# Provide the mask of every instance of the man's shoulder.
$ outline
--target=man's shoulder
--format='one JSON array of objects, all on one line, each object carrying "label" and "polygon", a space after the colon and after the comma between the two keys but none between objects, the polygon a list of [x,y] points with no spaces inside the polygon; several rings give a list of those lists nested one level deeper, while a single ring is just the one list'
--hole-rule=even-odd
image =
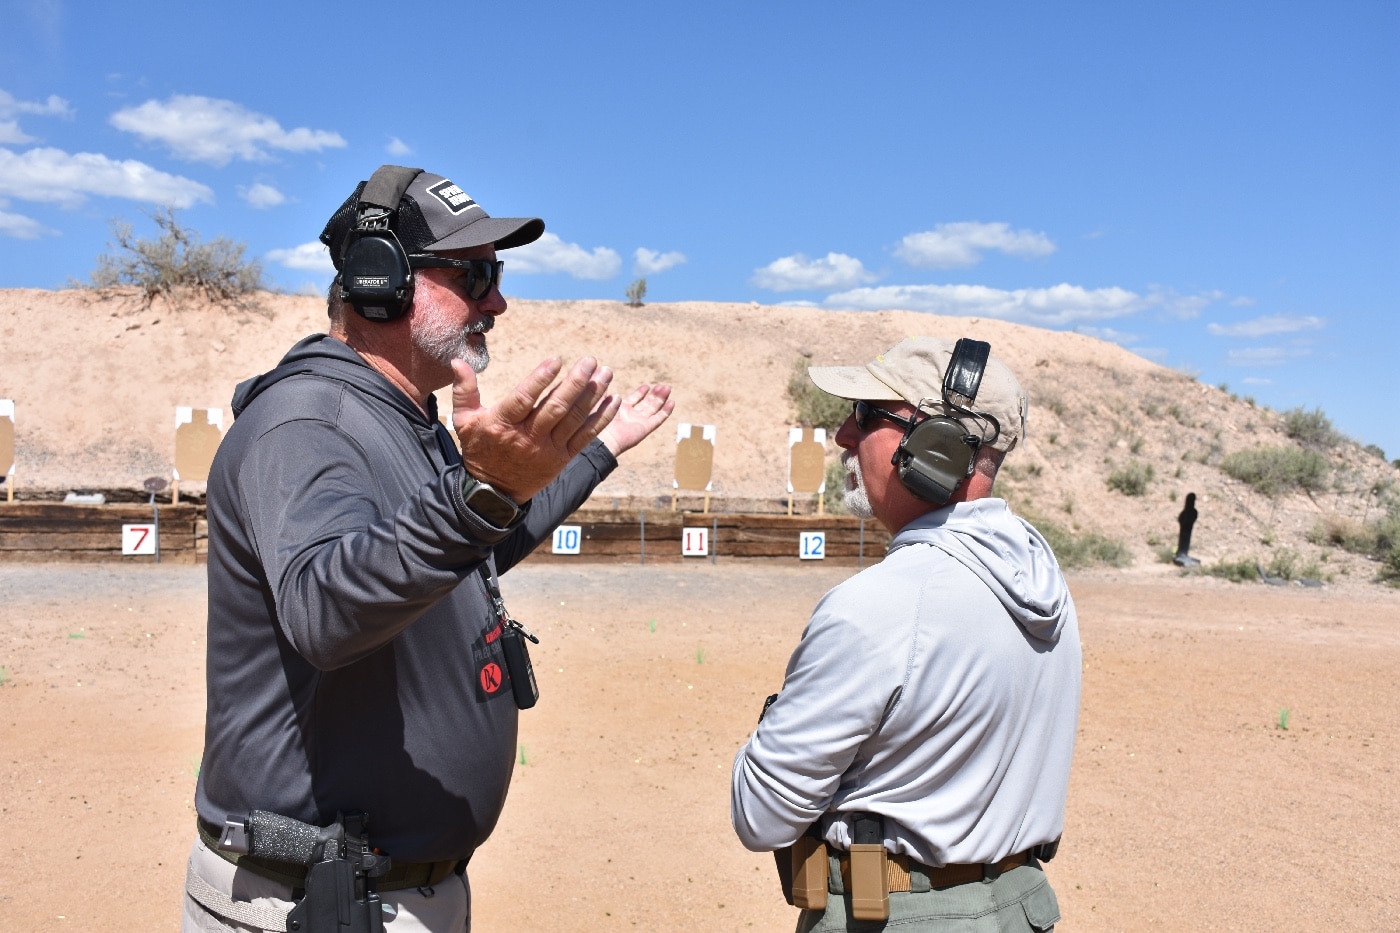
[{"label": "man's shoulder", "polygon": [[349,387],[346,383],[309,372],[290,375],[265,389],[241,412],[235,422],[235,426],[243,426],[244,430],[253,429],[259,434],[285,423],[306,420],[335,422],[340,419]]}]

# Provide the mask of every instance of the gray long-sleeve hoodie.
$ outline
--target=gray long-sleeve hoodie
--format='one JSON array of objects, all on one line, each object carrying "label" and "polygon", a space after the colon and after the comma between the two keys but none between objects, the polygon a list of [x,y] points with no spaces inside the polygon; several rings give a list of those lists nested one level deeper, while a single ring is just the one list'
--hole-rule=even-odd
[{"label": "gray long-sleeve hoodie", "polygon": [[209,582],[206,743],[195,799],[200,816],[214,823],[259,808],[324,826],[340,811],[365,810],[371,842],[402,863],[468,858],[492,831],[504,803],[516,747],[517,715],[500,647],[498,623],[477,568],[483,563],[502,574],[551,534],[617,463],[604,446],[595,441],[533,502],[525,520],[507,533],[479,520],[462,502],[463,466],[431,403],[426,414],[342,342],[320,334],[299,342],[273,371],[240,385],[234,397],[235,422],[221,443],[208,482]]},{"label": "gray long-sleeve hoodie", "polygon": [[896,534],[886,559],[831,590],[818,604],[789,663],[782,691],[736,758],[732,776],[731,817],[740,840],[753,851],[789,845],[818,819],[829,843],[849,848],[851,812],[868,811],[884,816],[885,847],[930,865],[988,863],[1060,837],[1077,724],[1082,660],[1076,615],[1065,581],[1046,542],[1031,526],[1012,515],[1003,500],[988,498],[934,510]]}]

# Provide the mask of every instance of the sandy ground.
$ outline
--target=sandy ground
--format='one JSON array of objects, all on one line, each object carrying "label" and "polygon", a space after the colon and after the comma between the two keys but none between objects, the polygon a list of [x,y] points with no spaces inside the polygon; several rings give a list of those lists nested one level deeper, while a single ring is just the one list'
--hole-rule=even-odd
[{"label": "sandy ground", "polygon": [[[1069,931],[1395,929],[1400,899],[1387,885],[1400,866],[1391,836],[1400,819],[1397,748],[1400,593],[1374,588],[1274,588],[1142,571],[1072,575],[1085,646],[1083,713],[1062,855],[1049,866]],[[515,781],[499,830],[472,864],[477,930],[788,930],[796,914],[781,901],[768,855],[745,852],[728,827],[728,785],[731,757],[752,729],[762,698],[780,685],[784,663],[816,598],[854,568],[721,562],[655,566],[528,564],[505,577],[505,593],[515,613],[543,637],[534,654],[543,700],[524,716]],[[202,735],[205,587],[199,566],[0,565],[0,931],[175,929]]]}]

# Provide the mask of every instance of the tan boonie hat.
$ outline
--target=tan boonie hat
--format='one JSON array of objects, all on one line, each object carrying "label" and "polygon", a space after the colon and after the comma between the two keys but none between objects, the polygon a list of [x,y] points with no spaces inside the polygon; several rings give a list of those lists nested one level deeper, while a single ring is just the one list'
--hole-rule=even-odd
[{"label": "tan boonie hat", "polygon": [[[865,366],[809,367],[808,376],[817,387],[837,397],[870,401],[905,401],[916,406],[923,400],[923,410],[936,413],[956,415],[942,403],[942,384],[956,342],[934,337],[912,337],[904,340]],[[1001,451],[1010,451],[1025,436],[1028,396],[1008,367],[993,355],[988,359],[975,401],[971,408],[974,412],[990,414],[1000,424],[1000,435],[989,446]]]}]

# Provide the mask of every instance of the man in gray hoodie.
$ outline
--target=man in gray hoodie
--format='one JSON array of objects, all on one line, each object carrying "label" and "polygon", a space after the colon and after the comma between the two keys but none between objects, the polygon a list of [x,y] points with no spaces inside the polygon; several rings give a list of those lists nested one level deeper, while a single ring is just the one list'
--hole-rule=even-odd
[{"label": "man in gray hoodie", "polygon": [[[485,336],[506,307],[497,252],[536,240],[545,226],[536,218],[492,218],[449,179],[419,170],[385,165],[338,209],[321,235],[339,272],[330,294],[330,333],[305,338],[271,371],[237,387],[234,424],[221,443],[208,481],[209,587],[206,740],[195,799],[199,832],[190,857],[183,916],[184,930],[318,929],[316,921],[289,911],[314,909],[302,828],[249,816],[255,811],[317,827],[331,826],[341,814],[364,812],[373,859],[348,844],[359,868],[392,859],[371,898],[363,876],[323,884],[332,929],[440,930],[469,929],[468,859],[494,828],[506,796],[516,750],[517,710],[532,703],[533,675],[506,644],[521,637],[501,599],[496,578],[531,553],[616,465],[616,457],[655,430],[673,410],[667,386],[641,386],[623,399],[608,393],[612,371],[585,357],[563,375],[560,359],[545,360],[502,402],[485,404],[475,378],[489,359]],[[439,422],[433,391],[452,385],[451,431]],[[355,909],[365,925],[340,926]]]},{"label": "man in gray hoodie", "polygon": [[845,503],[853,513],[879,522],[894,536],[886,559],[831,590],[817,606],[789,663],[782,691],[770,699],[755,733],[735,757],[730,816],[743,845],[755,851],[778,850],[780,876],[794,870],[789,899],[802,908],[798,931],[866,929],[862,917],[913,930],[968,929],[973,917],[998,930],[1048,930],[1059,920],[1058,905],[1041,867],[1061,835],[1079,705],[1081,652],[1074,604],[1051,550],[1040,534],[991,493],[1002,459],[1024,435],[1027,398],[1015,378],[983,342],[909,338],[864,367],[812,367],[808,376],[823,390],[854,401],[853,412],[835,436],[848,472]]}]

